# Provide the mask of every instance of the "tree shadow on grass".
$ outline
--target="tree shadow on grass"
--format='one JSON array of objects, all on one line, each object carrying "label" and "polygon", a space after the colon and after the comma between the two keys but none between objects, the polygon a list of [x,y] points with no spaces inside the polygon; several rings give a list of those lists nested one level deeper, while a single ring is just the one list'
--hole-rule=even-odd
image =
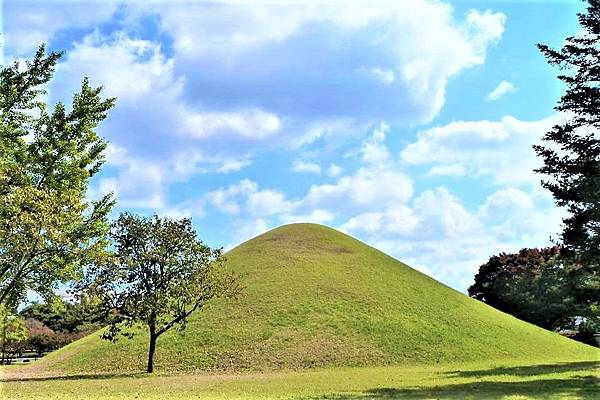
[{"label": "tree shadow on grass", "polygon": [[[442,379],[470,378],[474,380],[466,383],[451,383],[432,386],[406,387],[389,387],[373,388],[360,393],[347,394],[335,393],[309,398],[313,400],[343,400],[392,399],[484,399],[499,400],[511,396],[525,396],[540,399],[554,399],[558,397],[563,397],[577,399],[600,399],[600,375],[594,370],[600,366],[600,362],[590,361],[513,367],[502,367],[483,370],[454,371],[442,373]],[[576,371],[577,375],[568,378],[544,379],[530,379],[544,375]],[[506,376],[521,377],[525,380],[507,382]]]},{"label": "tree shadow on grass", "polygon": [[518,382],[503,382],[485,381],[425,387],[389,388],[384,387],[370,389],[361,393],[345,394],[330,394],[308,398],[312,400],[364,400],[379,399],[383,400],[396,399],[429,399],[468,400],[482,399],[497,400],[505,399],[509,396],[524,396],[539,399],[554,399],[558,398],[581,399],[595,399],[600,398],[600,379],[596,376],[579,376],[568,379],[533,380]]},{"label": "tree shadow on grass", "polygon": [[595,368],[600,368],[600,360],[598,361],[572,362],[565,363],[549,364],[509,367],[500,367],[483,370],[458,370],[445,373],[446,376],[455,377],[468,377],[477,378],[502,375],[523,376],[535,376],[555,373],[581,371],[590,371]]},{"label": "tree shadow on grass", "polygon": [[106,373],[84,374],[61,375],[51,376],[30,376],[18,377],[20,376],[4,378],[0,375],[0,383],[5,382],[32,382],[72,380],[96,380],[120,378],[132,378],[150,376],[144,372],[126,372],[124,373]]}]

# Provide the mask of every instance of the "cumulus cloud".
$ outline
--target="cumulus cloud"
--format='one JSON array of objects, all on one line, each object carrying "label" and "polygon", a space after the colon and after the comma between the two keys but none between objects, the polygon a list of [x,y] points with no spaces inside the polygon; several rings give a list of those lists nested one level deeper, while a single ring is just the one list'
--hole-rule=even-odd
[{"label": "cumulus cloud", "polygon": [[327,170],[327,175],[329,175],[331,177],[336,177],[340,175],[343,171],[343,168],[338,165],[334,163],[331,163]]},{"label": "cumulus cloud", "polygon": [[55,97],[64,98],[78,85],[84,75],[89,75],[95,84],[104,86],[106,94],[119,98],[118,114],[127,114],[128,119],[150,120],[157,124],[143,133],[132,135],[145,140],[149,132],[164,141],[179,136],[203,139],[216,135],[226,135],[237,136],[249,139],[261,139],[277,132],[281,125],[277,116],[255,107],[241,108],[235,111],[206,110],[189,105],[182,96],[186,77],[177,75],[174,69],[174,59],[165,56],[159,43],[140,39],[133,39],[123,32],[117,32],[109,36],[102,35],[99,31],[95,31],[74,44],[74,48],[68,52],[66,59],[58,66],[53,90]]},{"label": "cumulus cloud", "polygon": [[226,188],[221,188],[210,192],[205,196],[207,201],[220,211],[229,214],[238,214],[240,211],[239,197],[246,197],[258,190],[258,183],[245,179]]},{"label": "cumulus cloud", "polygon": [[[190,3],[185,8],[164,4],[138,4],[129,6],[129,12],[142,15],[159,14],[162,32],[171,36],[178,69],[189,78],[186,95],[211,107],[222,109],[232,109],[249,103],[285,118],[297,134],[304,133],[307,124],[313,120],[330,121],[344,118],[411,122],[429,121],[444,104],[446,82],[450,78],[464,70],[483,63],[489,46],[494,44],[502,35],[506,18],[502,13],[471,10],[463,21],[454,17],[452,6],[436,1],[418,0],[410,2],[326,2],[309,1],[275,4],[270,2],[234,3],[224,2],[216,4]],[[266,59],[277,62],[264,63]]]},{"label": "cumulus cloud", "polygon": [[62,31],[73,29],[83,29],[92,27],[108,20],[117,10],[119,5],[117,1],[69,2],[61,2],[28,0],[10,1],[5,1],[2,7],[4,28],[3,35],[4,46],[1,50],[10,58],[23,57],[28,56],[33,52],[43,43],[50,43],[55,36]]},{"label": "cumulus cloud", "polygon": [[487,99],[491,101],[499,100],[499,99],[507,94],[516,92],[516,88],[513,83],[506,81],[502,81],[488,94]]},{"label": "cumulus cloud", "polygon": [[401,159],[410,164],[431,166],[430,175],[483,177],[490,177],[495,185],[511,184],[529,184],[540,180],[540,176],[532,171],[540,164],[531,146],[540,142],[542,136],[559,120],[560,116],[553,116],[539,121],[522,121],[510,116],[507,116],[498,121],[458,121],[419,132],[417,140],[404,148],[401,153]]},{"label": "cumulus cloud", "polygon": [[333,209],[344,207],[350,207],[358,209],[378,204],[399,203],[406,202],[413,194],[413,182],[408,176],[401,172],[385,169],[381,170],[377,169],[362,168],[355,174],[342,177],[334,184],[313,185],[309,190],[302,204],[313,206],[318,206]]},{"label": "cumulus cloud", "polygon": [[550,244],[549,237],[559,229],[561,214],[542,191],[524,192],[514,188],[502,189],[492,194],[477,208],[469,210],[462,201],[443,187],[424,191],[408,203],[355,215],[340,225],[341,229],[391,254],[443,282],[451,283],[456,288],[464,291],[471,283],[477,268],[491,256],[503,251],[510,252],[525,247],[536,247]]},{"label": "cumulus cloud", "polygon": [[562,219],[566,216],[564,211],[554,206],[554,202],[550,192],[537,186],[527,191],[510,187],[500,189],[488,196],[477,212],[479,216],[490,228],[499,239],[532,245],[536,243],[540,245],[547,244],[550,237],[556,238]]},{"label": "cumulus cloud", "polygon": [[[131,38],[121,31],[106,37],[96,30],[74,44],[72,49],[57,67],[56,78],[50,92],[53,100],[67,100],[80,84],[84,76],[89,75],[93,85],[104,85],[106,96],[116,96],[118,101],[108,120],[101,126],[101,132],[111,144],[113,151],[108,158],[108,164],[117,174],[99,185],[107,188],[107,181],[119,186],[117,192],[121,205],[153,209],[165,204],[170,184],[184,181],[197,174],[237,172],[251,164],[254,146],[233,147],[222,141],[228,137],[238,137],[242,143],[251,143],[262,140],[278,131],[280,122],[276,116],[254,107],[233,112],[207,111],[189,105],[183,97],[184,77],[177,75],[174,69],[174,60],[164,55],[160,44],[151,41]],[[114,158],[116,148],[127,153],[127,157]],[[209,155],[206,148],[212,149]]]},{"label": "cumulus cloud", "polygon": [[387,163],[390,159],[390,155],[388,150],[384,143],[387,135],[390,129],[387,124],[382,123],[373,132],[370,138],[364,141],[361,149],[362,159],[363,163],[379,165]]},{"label": "cumulus cloud", "polygon": [[362,213],[352,217],[339,227],[344,231],[361,232],[378,235],[385,234],[402,234],[406,235],[413,232],[419,221],[413,210],[409,207],[403,204],[398,204],[382,211]]},{"label": "cumulus cloud", "polygon": [[290,214],[281,216],[281,221],[285,223],[310,222],[313,223],[329,223],[335,219],[335,215],[332,211],[320,209],[314,209],[308,214]]},{"label": "cumulus cloud", "polygon": [[302,161],[303,160],[296,159],[293,163],[292,169],[296,172],[300,172],[313,173],[320,174],[321,172],[321,166],[315,163]]},{"label": "cumulus cloud", "polygon": [[285,196],[280,190],[266,189],[265,190],[257,191],[250,194],[247,201],[249,210],[252,214],[261,216],[287,213],[293,209],[294,205],[285,199]]},{"label": "cumulus cloud", "polygon": [[248,179],[244,179],[225,188],[221,188],[208,192],[203,199],[198,200],[200,204],[210,204],[221,212],[232,215],[240,214],[242,210],[245,214],[260,217],[285,214],[291,211],[295,208],[295,204],[287,200],[281,191],[274,189],[261,189],[257,183]]}]

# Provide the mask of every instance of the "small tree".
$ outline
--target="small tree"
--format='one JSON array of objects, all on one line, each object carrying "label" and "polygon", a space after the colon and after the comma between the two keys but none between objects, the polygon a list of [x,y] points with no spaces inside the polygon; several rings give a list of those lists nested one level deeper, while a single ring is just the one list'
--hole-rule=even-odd
[{"label": "small tree", "polygon": [[43,353],[54,349],[56,340],[55,337],[55,332],[40,321],[29,317],[26,321],[26,325],[28,332],[28,336],[27,343],[30,348],[34,349],[39,356],[43,356]]},{"label": "small tree", "polygon": [[521,319],[549,330],[571,326],[576,315],[573,297],[570,293],[570,285],[559,259],[559,251],[558,247],[539,249],[522,249],[518,254],[510,254],[502,253],[489,259],[487,263],[480,266],[473,285],[468,290],[469,295],[488,304],[493,307]]},{"label": "small tree", "polygon": [[14,306],[25,297],[29,289],[46,297],[51,295],[56,283],[79,279],[86,264],[106,247],[105,237],[109,225],[106,218],[112,206],[112,199],[109,194],[96,202],[85,200],[90,178],[97,173],[104,161],[103,154],[106,144],[96,133],[97,126],[107,115],[115,100],[100,98],[101,88],[92,88],[85,78],[79,93],[75,94],[70,112],[61,102],[50,109],[41,99],[44,86],[51,80],[55,66],[61,54],[57,53],[46,54],[43,45],[31,61],[0,68],[0,304]]},{"label": "small tree", "polygon": [[123,213],[113,225],[110,235],[114,242],[114,255],[91,271],[90,278],[102,299],[105,310],[113,313],[112,321],[102,338],[115,341],[120,333],[132,335],[124,329],[138,322],[147,326],[149,336],[147,372],[153,372],[154,366],[153,360],[157,338],[175,326],[184,329],[189,316],[194,312],[203,308],[206,303],[215,297],[232,296],[238,293],[240,288],[234,276],[221,272],[222,254],[220,249],[212,249],[198,240],[190,219],[173,220],[156,216],[149,218]]},{"label": "small tree", "polygon": [[27,338],[27,330],[21,318],[17,315],[11,314],[7,308],[0,304],[0,347],[1,353],[0,364],[9,364],[11,355],[17,353],[21,349],[23,344]]}]

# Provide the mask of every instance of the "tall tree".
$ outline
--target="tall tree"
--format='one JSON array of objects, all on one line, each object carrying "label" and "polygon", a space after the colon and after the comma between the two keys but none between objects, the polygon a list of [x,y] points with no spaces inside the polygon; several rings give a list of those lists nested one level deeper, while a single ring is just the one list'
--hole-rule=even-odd
[{"label": "tall tree", "polygon": [[587,13],[577,14],[583,31],[576,36],[568,37],[559,51],[542,44],[537,45],[550,64],[556,66],[563,71],[558,77],[566,86],[566,91],[555,108],[565,116],[565,122],[555,126],[544,137],[549,146],[533,146],[545,164],[535,171],[551,178],[541,183],[551,191],[558,206],[567,208],[569,215],[563,221],[564,227],[561,236],[563,258],[573,286],[573,292],[579,305],[580,316],[594,317],[600,315],[600,141],[599,133],[600,119],[600,0],[588,0]]},{"label": "tall tree", "polygon": [[201,309],[213,298],[236,296],[240,288],[234,275],[222,273],[222,255],[220,249],[213,249],[198,240],[190,219],[172,220],[156,216],[149,218],[123,213],[112,226],[111,235],[114,245],[114,255],[105,262],[92,268],[89,276],[91,284],[90,291],[96,288],[107,313],[112,313],[111,323],[103,338],[115,341],[120,333],[131,335],[126,329],[137,323],[147,325],[149,342],[147,372],[153,372],[156,343],[159,336],[176,326],[183,330],[189,317],[194,312]]},{"label": "tall tree", "polygon": [[15,64],[0,69],[0,304],[14,305],[24,298],[28,289],[48,297],[57,283],[79,278],[85,265],[106,246],[105,236],[108,230],[107,216],[113,204],[111,196],[107,195],[97,201],[87,201],[85,197],[90,178],[98,172],[104,161],[103,152],[107,144],[96,134],[96,129],[114,103],[115,99],[101,99],[101,88],[92,88],[85,78],[79,92],[75,94],[70,112],[60,101],[51,111],[42,100],[44,88],[52,78],[60,53],[47,53],[42,45],[31,61]]}]

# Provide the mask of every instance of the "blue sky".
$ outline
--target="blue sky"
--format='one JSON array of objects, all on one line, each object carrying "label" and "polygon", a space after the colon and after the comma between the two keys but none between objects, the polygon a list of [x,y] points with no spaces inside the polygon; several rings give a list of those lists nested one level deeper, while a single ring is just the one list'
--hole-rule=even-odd
[{"label": "blue sky", "polygon": [[539,164],[531,148],[560,117],[553,109],[563,89],[534,45],[541,42],[559,47],[566,36],[578,33],[576,13],[584,9],[580,1],[529,2],[445,1],[415,0],[399,2],[368,1],[214,2],[64,2],[3,1],[2,14],[3,62],[30,57],[40,43],[46,42],[50,49],[65,51],[49,89],[48,102],[68,101],[85,75],[119,101],[99,131],[110,143],[105,167],[92,183],[90,199],[112,190],[118,199],[116,212],[127,211],[176,217],[192,217],[201,238],[210,245],[228,248],[275,226],[296,221],[317,222],[338,228],[392,255],[456,289],[466,291],[478,266],[495,253],[548,244],[559,230],[562,214],[531,170]]}]

